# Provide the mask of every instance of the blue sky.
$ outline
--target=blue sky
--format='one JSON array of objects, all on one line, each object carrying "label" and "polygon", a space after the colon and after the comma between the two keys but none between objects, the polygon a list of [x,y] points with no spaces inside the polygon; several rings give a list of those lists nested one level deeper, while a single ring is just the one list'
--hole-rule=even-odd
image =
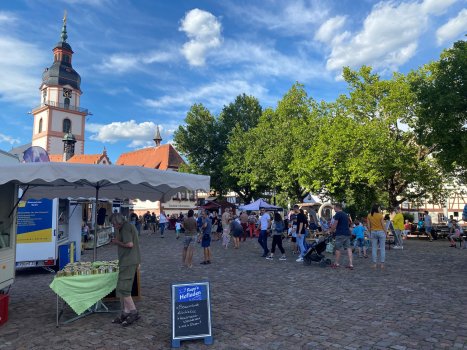
[{"label": "blue sky", "polygon": [[174,131],[183,121],[192,103],[202,103],[216,115],[239,94],[245,93],[257,97],[263,107],[275,106],[295,81],[303,83],[310,96],[318,100],[332,100],[347,90],[340,78],[342,66],[370,65],[387,78],[394,71],[406,72],[439,57],[441,51],[464,36],[467,26],[467,0],[415,0],[395,1],[349,0],[224,0],[200,1],[178,0],[157,1],[143,0],[14,0],[0,3],[0,149],[7,150],[32,140],[32,116],[26,113],[40,104],[39,87],[43,70],[52,64],[52,49],[59,40],[64,9],[68,12],[68,40],[74,51],[73,66],[82,77],[81,106],[93,112],[87,120],[85,154],[100,153],[105,145],[113,163],[124,152],[151,145],[156,125],[160,126],[164,142],[171,142]]}]

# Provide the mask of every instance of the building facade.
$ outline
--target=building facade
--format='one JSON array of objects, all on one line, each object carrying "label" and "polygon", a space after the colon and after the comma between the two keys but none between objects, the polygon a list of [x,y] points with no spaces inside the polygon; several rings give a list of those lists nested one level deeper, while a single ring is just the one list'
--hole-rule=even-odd
[{"label": "building facade", "polygon": [[[116,165],[141,166],[160,170],[171,171],[178,171],[181,165],[186,163],[174,147],[170,144],[161,144],[162,140],[159,128],[157,126],[154,139],[155,144],[153,147],[149,147],[134,151],[125,153],[119,156]],[[186,213],[190,209],[196,208],[196,194],[192,192],[187,191],[185,192],[177,193],[172,199],[164,203],[147,201],[142,201],[136,200],[132,201],[132,206],[135,212],[140,216],[148,211],[155,212],[158,216],[163,209],[168,215],[175,214],[182,212]]]}]

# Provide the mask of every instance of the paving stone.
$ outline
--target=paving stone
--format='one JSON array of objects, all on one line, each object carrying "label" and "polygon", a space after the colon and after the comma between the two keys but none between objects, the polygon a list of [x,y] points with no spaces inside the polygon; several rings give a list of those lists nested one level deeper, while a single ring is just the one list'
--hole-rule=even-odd
[{"label": "paving stone", "polygon": [[[256,240],[249,240],[241,245],[240,249],[222,249],[219,242],[213,242],[213,264],[206,266],[199,265],[203,251],[196,245],[193,269],[181,268],[180,264],[183,242],[169,232],[164,239],[144,234],[140,237],[143,261],[141,268],[141,300],[136,303],[142,318],[134,325],[126,329],[110,323],[115,314],[94,314],[59,328],[55,327],[55,295],[48,287],[54,276],[43,270],[27,270],[19,272],[10,292],[9,321],[0,328],[0,350],[21,349],[169,349],[171,337],[171,306],[170,287],[172,283],[210,281],[214,346],[205,346],[202,340],[182,341],[182,348],[192,350],[349,349],[391,349],[395,350],[428,349],[461,349],[467,347],[467,326],[465,322],[465,309],[459,305],[467,305],[467,296],[465,292],[465,264],[467,251],[449,249],[447,241],[408,241],[403,251],[387,250],[387,269],[372,271],[369,259],[355,259],[355,270],[341,269],[337,271],[316,266],[303,266],[291,258],[289,241],[284,244],[289,258],[286,262],[268,261],[259,257],[261,250]],[[116,259],[116,248],[109,245],[98,249],[98,260]],[[92,259],[92,251],[85,251],[84,260]],[[119,308],[118,303],[109,303],[109,308]],[[66,316],[72,317],[74,313],[66,308]]]}]

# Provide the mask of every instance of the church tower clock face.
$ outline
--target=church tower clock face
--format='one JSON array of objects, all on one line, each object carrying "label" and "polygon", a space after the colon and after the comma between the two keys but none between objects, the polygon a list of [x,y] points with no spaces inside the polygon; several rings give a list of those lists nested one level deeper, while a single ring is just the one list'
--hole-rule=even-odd
[{"label": "church tower clock face", "polygon": [[63,97],[67,98],[71,98],[72,96],[72,90],[70,89],[64,88],[63,91]]},{"label": "church tower clock face", "polygon": [[67,42],[66,17],[64,17],[61,38],[53,50],[53,62],[51,66],[44,71],[42,77],[40,105],[32,110],[34,121],[32,141],[32,146],[39,146],[43,148],[50,154],[58,154],[62,155],[64,151],[63,138],[68,132],[72,133],[76,141],[75,150],[75,155],[84,154],[84,134],[86,118],[88,114],[88,110],[80,106],[80,99],[82,92],[80,88],[81,80],[81,76],[72,68],[72,61],[73,51],[69,43]]}]

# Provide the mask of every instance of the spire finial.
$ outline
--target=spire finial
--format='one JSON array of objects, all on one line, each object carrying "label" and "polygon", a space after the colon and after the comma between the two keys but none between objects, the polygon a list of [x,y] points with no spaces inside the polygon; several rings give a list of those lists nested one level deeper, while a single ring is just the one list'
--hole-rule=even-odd
[{"label": "spire finial", "polygon": [[155,141],[156,145],[156,147],[160,146],[162,139],[162,138],[160,134],[159,125],[157,125],[156,130],[155,136],[153,140]]},{"label": "spire finial", "polygon": [[64,14],[63,21],[63,25],[61,35],[62,42],[66,42],[68,36],[67,35],[66,26],[67,16],[67,12],[65,9]]}]

